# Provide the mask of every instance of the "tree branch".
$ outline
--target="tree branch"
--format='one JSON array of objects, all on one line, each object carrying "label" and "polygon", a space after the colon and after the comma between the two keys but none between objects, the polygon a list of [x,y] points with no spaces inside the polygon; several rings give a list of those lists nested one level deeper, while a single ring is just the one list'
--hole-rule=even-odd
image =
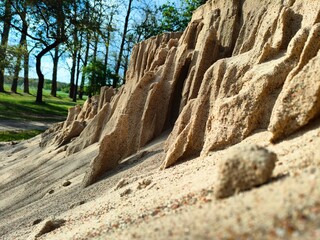
[{"label": "tree branch", "polygon": [[46,45],[45,41],[44,41],[40,38],[35,37],[29,34],[28,31],[24,31],[18,27],[11,23],[10,26],[12,27],[21,33],[23,33],[27,35],[27,36],[33,40],[38,41],[44,44],[45,45]]}]

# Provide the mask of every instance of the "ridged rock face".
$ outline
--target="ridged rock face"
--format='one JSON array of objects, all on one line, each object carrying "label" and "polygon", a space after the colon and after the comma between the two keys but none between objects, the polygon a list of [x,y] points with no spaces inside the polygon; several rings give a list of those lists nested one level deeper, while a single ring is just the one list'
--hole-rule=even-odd
[{"label": "ridged rock face", "polygon": [[[92,161],[84,179],[84,187],[94,182],[106,171],[115,167],[122,159],[136,152],[150,141],[158,136],[165,130],[173,128],[165,147],[166,155],[161,168],[169,167],[179,160],[192,156],[207,156],[210,152],[238,143],[259,129],[268,129],[272,134],[273,141],[284,138],[305,125],[320,114],[320,5],[319,1],[290,0],[286,1],[275,0],[244,0],[240,1],[230,0],[211,0],[197,10],[184,33],[169,33],[154,37],[138,44],[134,47],[125,85],[114,96],[102,93],[91,119],[82,130],[77,121],[80,115],[86,120],[88,111],[81,111],[76,108],[71,111],[67,121],[58,129],[69,129],[66,133],[60,134],[55,141],[60,144],[68,142],[76,135],[81,134],[68,145],[67,154],[73,154],[96,142],[100,142],[99,153]],[[70,134],[70,130],[78,134]]]},{"label": "ridged rock face", "polygon": [[[232,19],[237,19],[241,25],[233,24],[223,30],[233,32],[233,41],[228,44],[234,46],[232,56],[218,60],[210,66],[203,77],[198,95],[195,99],[188,101],[178,119],[166,145],[167,156],[161,168],[168,167],[180,159],[197,154],[205,156],[210,152],[239,142],[258,129],[268,129],[273,135],[273,140],[281,139],[300,128],[319,115],[320,111],[320,79],[319,70],[320,52],[320,36],[319,32],[320,20],[320,3],[316,1],[273,1],[269,0],[259,1],[252,0],[240,1],[210,1],[194,14],[193,22],[204,22],[208,19],[212,19],[211,13],[221,13],[216,23],[211,23],[212,31],[221,32],[217,27]],[[207,36],[200,33],[195,42],[207,42]],[[188,81],[182,92],[188,91]],[[219,49],[224,49],[220,40]],[[221,14],[225,10],[229,15]],[[191,23],[186,31],[193,27]]]},{"label": "ridged rock face", "polygon": [[[84,129],[88,132],[87,124],[91,122],[92,120],[106,103],[109,103],[114,94],[114,89],[106,87],[102,87],[101,90],[100,96],[95,96],[87,100],[84,104],[82,108],[78,105],[69,109],[67,118],[65,122],[56,124],[51,128],[41,135],[41,139],[40,146],[44,147],[48,145],[55,145],[59,147],[69,143],[72,139],[73,140],[81,134]],[[95,138],[85,133],[87,140]],[[97,141],[91,141],[89,145]]]},{"label": "ridged rock face", "polygon": [[[119,161],[136,152],[148,142],[159,135],[170,126],[170,122],[174,117],[170,109],[172,105],[176,82],[181,78],[180,74],[183,63],[177,63],[175,59],[177,55],[177,46],[180,33],[171,33],[152,38],[139,44],[134,47],[129,68],[126,79],[126,85],[121,88],[110,104],[106,104],[87,128],[87,132],[94,131],[98,131],[100,144],[98,156],[92,160],[89,170],[84,179],[84,187],[96,181],[98,177],[106,171],[117,166]],[[83,144],[88,142],[87,136],[83,132],[83,136],[76,140],[69,148],[68,153],[71,154],[83,148]]]},{"label": "ridged rock face", "polygon": [[84,187],[96,181],[101,174],[117,165],[120,160],[136,152],[148,142],[158,136],[165,130],[172,127],[180,113],[187,103],[198,96],[199,90],[205,73],[212,64],[221,58],[231,56],[234,43],[233,39],[239,29],[239,19],[237,13],[240,9],[232,4],[228,4],[212,12],[204,18],[195,19],[189,26],[183,34],[165,34],[145,41],[135,46],[132,53],[130,66],[127,75],[127,82],[112,103],[112,115],[105,126],[101,139],[99,155],[93,160],[84,180]]}]

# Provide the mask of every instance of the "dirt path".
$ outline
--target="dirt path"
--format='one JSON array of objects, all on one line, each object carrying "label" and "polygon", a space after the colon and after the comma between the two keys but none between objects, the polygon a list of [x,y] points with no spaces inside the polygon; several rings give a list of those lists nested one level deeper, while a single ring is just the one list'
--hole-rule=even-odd
[{"label": "dirt path", "polygon": [[0,131],[10,131],[29,130],[44,130],[50,127],[53,123],[54,122],[47,122],[31,121],[27,121],[9,120],[0,120]]}]

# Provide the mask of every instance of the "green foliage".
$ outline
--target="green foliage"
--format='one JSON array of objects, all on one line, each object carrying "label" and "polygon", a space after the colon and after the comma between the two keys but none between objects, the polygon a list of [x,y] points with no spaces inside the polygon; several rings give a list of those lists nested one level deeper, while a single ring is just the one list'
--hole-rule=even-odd
[{"label": "green foliage", "polygon": [[182,0],[179,6],[174,2],[169,1],[159,7],[153,8],[146,7],[142,12],[144,16],[142,21],[134,24],[134,31],[137,36],[137,41],[140,41],[156,35],[160,34],[164,32],[177,32],[182,31],[186,28],[192,17],[192,12],[207,1],[205,0]]},{"label": "green foliage", "polygon": [[57,91],[59,91],[65,93],[69,93],[70,89],[70,84],[67,84],[58,82],[57,85]]},{"label": "green foliage", "polygon": [[162,20],[160,26],[160,30],[164,32],[174,32],[183,30],[185,28],[184,23],[185,22],[183,17],[184,15],[179,12],[179,10],[174,3],[169,3],[162,5],[160,9],[162,14]]},{"label": "green foliage", "polygon": [[87,85],[86,90],[87,88],[87,94],[90,96],[95,95],[99,93],[101,87],[106,85],[106,81],[104,76],[105,67],[102,61],[100,60],[92,60],[87,66],[83,68],[83,73],[87,81]]},{"label": "green foliage", "polygon": [[0,131],[0,142],[4,142],[17,141],[29,139],[36,136],[44,131],[40,130],[24,130],[22,131]]},{"label": "green foliage", "polygon": [[193,11],[197,9],[200,6],[206,2],[206,0],[184,0],[184,4],[183,6],[184,10],[182,16],[182,26],[186,27],[190,21],[191,20]]},{"label": "green foliage", "polygon": [[106,74],[107,78],[106,81],[106,85],[108,86],[112,86],[112,85],[114,81],[119,82],[120,77],[113,71],[108,68]]},{"label": "green foliage", "polygon": [[206,0],[183,0],[181,6],[177,7],[175,3],[167,2],[168,3],[162,5],[160,8],[162,15],[162,19],[160,25],[160,30],[164,32],[170,32],[183,31],[186,27],[190,21],[192,16],[193,11],[206,2]]},{"label": "green foliage", "polygon": [[13,74],[15,63],[14,59],[16,59],[20,56],[23,56],[26,52],[25,48],[22,47],[18,45],[19,46],[4,45],[0,45],[0,52],[6,52],[5,57],[5,59],[1,58],[0,61],[0,67],[7,69],[7,71],[11,74]]},{"label": "green foliage", "polygon": [[[31,31],[41,43],[45,45],[49,45],[58,39],[62,39],[62,41],[66,41],[67,34],[70,29],[70,27],[77,23],[73,19],[74,15],[73,10],[74,3],[77,6],[84,6],[84,0],[44,0],[40,1],[36,0],[28,0],[27,2],[29,6],[28,11],[33,17],[31,21],[30,26]],[[78,11],[81,12],[83,8],[79,8]]]},{"label": "green foliage", "polygon": [[160,29],[159,22],[158,17],[159,19],[160,8],[156,7],[157,6],[151,7],[148,5],[141,9],[142,19],[140,22],[136,22],[133,24],[134,34],[136,37],[137,42],[141,41],[142,40],[147,39],[158,34]]}]

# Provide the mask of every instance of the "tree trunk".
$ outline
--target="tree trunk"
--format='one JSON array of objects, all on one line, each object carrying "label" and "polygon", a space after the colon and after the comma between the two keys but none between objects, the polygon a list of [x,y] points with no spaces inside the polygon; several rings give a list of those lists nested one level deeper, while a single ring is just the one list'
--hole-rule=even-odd
[{"label": "tree trunk", "polygon": [[57,73],[58,69],[59,55],[59,46],[55,47],[55,50],[53,60],[53,68],[52,81],[51,92],[51,96],[56,97],[57,95]]},{"label": "tree trunk", "polygon": [[111,14],[110,19],[108,25],[107,36],[107,40],[105,46],[106,44],[106,50],[104,62],[105,67],[104,72],[104,76],[105,81],[106,85],[108,82],[107,75],[108,67],[109,51],[109,47],[111,39],[111,35],[113,19],[113,14]]},{"label": "tree trunk", "polygon": [[[122,37],[122,42],[121,42],[119,54],[117,62],[115,71],[116,75],[119,75],[120,68],[122,59],[123,51],[126,37],[127,33],[128,26],[130,14],[131,12],[131,7],[133,0],[129,0],[129,3],[125,20],[124,29]],[[118,83],[119,82],[115,80],[113,83],[113,87],[116,88]]]},{"label": "tree trunk", "polygon": [[[72,48],[73,46],[72,53],[72,64],[71,71],[70,84],[69,97],[73,99],[77,97],[73,95],[76,93],[75,86],[75,77],[77,60],[78,50],[78,32],[76,26],[73,33],[73,43]],[[74,12],[73,21],[76,22],[77,22],[77,16],[78,12],[77,10],[77,6],[76,2],[74,2],[73,7]]]},{"label": "tree trunk", "polygon": [[[11,89],[12,92],[17,93],[17,89],[19,76],[19,73],[21,69],[21,66],[22,54],[19,54],[17,58],[16,64],[14,70],[14,75],[12,84]],[[26,40],[27,36],[26,34],[28,26],[27,27],[26,18],[26,11],[23,11],[21,14],[21,19],[23,22],[23,28],[21,34],[20,42],[19,43],[20,49],[26,50]]]},{"label": "tree trunk", "polygon": [[[107,73],[108,69],[108,64],[109,52],[109,40],[106,41],[108,41],[106,44],[106,50],[104,62],[105,69],[104,70],[104,79],[107,85],[108,81]],[[108,40],[109,38],[110,34],[108,31],[107,37]]]},{"label": "tree trunk", "polygon": [[77,49],[76,49],[77,47],[76,46],[73,50],[72,57],[72,64],[71,71],[70,84],[69,97],[73,99],[75,84],[75,75],[77,59]]},{"label": "tree trunk", "polygon": [[17,89],[18,83],[19,75],[21,64],[22,55],[21,57],[20,53],[17,58],[16,64],[14,68],[14,74],[11,87],[11,92],[16,93],[17,93]]},{"label": "tree trunk", "polygon": [[80,55],[80,51],[78,54],[77,65],[77,67],[76,78],[74,91],[73,98],[73,102],[76,102],[77,101],[78,89],[79,80],[80,70],[79,71],[80,65],[80,60],[81,56]]},{"label": "tree trunk", "polygon": [[[53,68],[52,79],[51,92],[51,96],[56,97],[57,95],[57,75],[59,59],[61,55],[59,55],[59,45],[58,45],[53,49],[55,49],[53,59]],[[60,26],[57,30],[57,35],[60,39],[61,35],[61,30]]]},{"label": "tree trunk", "polygon": [[[74,91],[73,98],[73,102],[76,102],[77,98],[78,90],[79,79],[80,71],[80,67],[81,53],[79,49],[77,58],[76,75],[76,79]],[[82,33],[80,37],[80,41],[79,45],[81,49],[82,46],[83,38]]]},{"label": "tree trunk", "polygon": [[[85,56],[84,60],[83,67],[86,67],[88,63],[89,54],[90,46],[90,36],[88,33],[87,38],[86,47]],[[83,99],[83,95],[85,79],[84,74],[82,74],[80,88],[79,94],[79,98],[82,100]]]},{"label": "tree trunk", "polygon": [[94,38],[94,42],[93,57],[93,62],[96,62],[97,58],[98,44],[99,39],[97,35],[95,34]]},{"label": "tree trunk", "polygon": [[44,102],[42,100],[42,92],[44,84],[44,76],[41,71],[41,59],[44,54],[39,53],[36,58],[36,70],[38,77],[38,87],[37,91],[36,102],[40,103]]},{"label": "tree trunk", "polygon": [[[4,19],[3,30],[1,38],[0,57],[0,62],[2,61],[4,62],[6,57],[6,53],[8,40],[9,36],[11,20],[12,17],[11,12],[11,7],[10,0],[7,0],[5,4],[5,12]],[[5,69],[4,64],[0,64],[0,92],[5,92],[4,87],[4,73]]]},{"label": "tree trunk", "polygon": [[123,84],[127,83],[126,82],[126,74],[128,69],[129,61],[129,55],[128,55],[126,57],[125,55],[124,70]]},{"label": "tree trunk", "polygon": [[78,53],[77,63],[77,67],[76,78],[73,97],[73,102],[76,102],[77,101],[78,87],[79,82],[80,66],[80,60],[81,56],[80,55],[80,50]]},{"label": "tree trunk", "polygon": [[25,6],[21,16],[22,18],[23,23],[21,40],[24,53],[23,57],[24,59],[24,93],[30,94],[29,93],[29,54],[27,44],[27,37],[28,25],[26,21],[26,12],[27,10]]},{"label": "tree trunk", "polygon": [[29,53],[26,45],[26,51],[24,57],[24,93],[30,94],[29,93]]},{"label": "tree trunk", "polygon": [[43,97],[42,92],[44,84],[44,76],[41,70],[41,60],[43,56],[53,49],[59,45],[62,41],[63,40],[59,39],[52,44],[43,49],[36,57],[36,70],[38,77],[39,81],[38,82],[38,86],[36,100],[37,103],[41,103],[43,102],[42,97]]}]

